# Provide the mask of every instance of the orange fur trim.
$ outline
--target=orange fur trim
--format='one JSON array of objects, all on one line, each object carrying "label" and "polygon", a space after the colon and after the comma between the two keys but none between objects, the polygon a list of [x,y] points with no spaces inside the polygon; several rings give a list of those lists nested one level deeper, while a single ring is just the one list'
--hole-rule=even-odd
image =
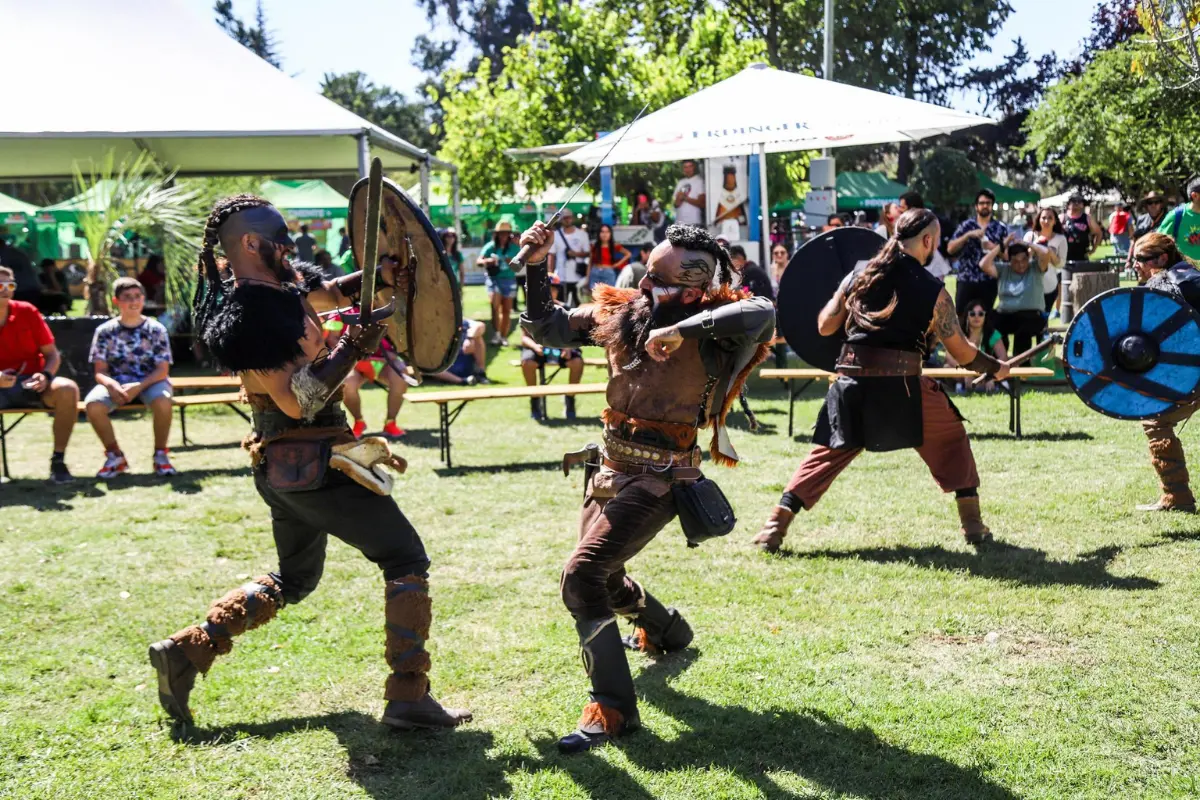
[{"label": "orange fur trim", "polygon": [[747,364],[732,381],[715,424],[710,419],[709,423],[713,428],[713,434],[709,449],[713,462],[726,467],[735,467],[739,462],[720,453],[718,444],[717,424],[724,426],[728,414],[753,370],[767,359],[771,352],[770,344],[758,344],[754,355]]},{"label": "orange fur trim", "polygon": [[583,709],[578,727],[583,730],[599,727],[607,734],[614,737],[619,735],[624,719],[623,715],[617,710],[596,702],[589,702]]},{"label": "orange fur trim", "polygon": [[635,629],[634,638],[639,650],[647,654],[657,654],[661,652],[659,648],[650,640],[648,632],[643,628],[638,625]]}]

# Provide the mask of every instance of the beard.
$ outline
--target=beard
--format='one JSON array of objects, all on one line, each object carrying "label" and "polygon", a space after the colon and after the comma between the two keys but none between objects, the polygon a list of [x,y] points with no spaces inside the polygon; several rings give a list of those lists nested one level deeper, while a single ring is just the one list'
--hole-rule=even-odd
[{"label": "beard", "polygon": [[623,371],[632,371],[643,365],[646,356],[645,345],[651,331],[657,328],[673,325],[692,315],[696,310],[696,304],[684,304],[676,300],[655,304],[650,294],[644,293],[617,313],[613,314],[600,324],[594,337],[603,346],[613,348],[618,363]]},{"label": "beard", "polygon": [[261,254],[262,263],[271,273],[274,276],[282,282],[293,282],[295,279],[294,271],[288,263],[285,256],[280,256],[278,249],[271,247],[263,250]]}]

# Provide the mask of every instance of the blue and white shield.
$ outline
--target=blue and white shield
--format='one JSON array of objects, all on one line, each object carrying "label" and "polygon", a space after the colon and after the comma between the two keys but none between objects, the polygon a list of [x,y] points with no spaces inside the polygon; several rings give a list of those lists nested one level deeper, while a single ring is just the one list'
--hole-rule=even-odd
[{"label": "blue and white shield", "polygon": [[1141,287],[1118,288],[1096,296],[1081,309],[1068,330],[1063,353],[1066,378],[1080,399],[1093,409],[1114,418],[1132,420],[1153,419],[1200,396],[1200,314],[1187,303],[1165,292]]}]

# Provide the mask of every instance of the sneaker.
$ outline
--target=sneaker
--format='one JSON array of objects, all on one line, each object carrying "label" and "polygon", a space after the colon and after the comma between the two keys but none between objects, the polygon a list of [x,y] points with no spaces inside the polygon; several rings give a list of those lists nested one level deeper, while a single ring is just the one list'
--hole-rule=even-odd
[{"label": "sneaker", "polygon": [[66,466],[64,461],[60,460],[52,460],[50,466],[50,482],[55,485],[64,485],[73,483],[74,479]]},{"label": "sneaker", "polygon": [[358,439],[362,437],[367,427],[365,420],[359,419],[354,422],[351,430],[354,437]]},{"label": "sneaker", "polygon": [[128,471],[128,464],[126,459],[122,453],[118,451],[106,451],[106,460],[101,470],[97,473],[97,477],[103,479],[108,479],[113,478],[122,473]]},{"label": "sneaker", "polygon": [[389,420],[382,430],[383,437],[389,440],[396,440],[406,435],[406,431],[398,427],[394,420]]},{"label": "sneaker", "polygon": [[153,463],[154,473],[159,476],[172,476],[177,474],[177,470],[172,465],[169,460],[168,449],[154,451]]},{"label": "sneaker", "polygon": [[498,332],[494,332],[488,343],[494,346],[501,347],[505,344],[505,341]]},{"label": "sneaker", "polygon": [[475,383],[481,385],[488,385],[492,383],[485,373],[478,373],[474,375]]}]

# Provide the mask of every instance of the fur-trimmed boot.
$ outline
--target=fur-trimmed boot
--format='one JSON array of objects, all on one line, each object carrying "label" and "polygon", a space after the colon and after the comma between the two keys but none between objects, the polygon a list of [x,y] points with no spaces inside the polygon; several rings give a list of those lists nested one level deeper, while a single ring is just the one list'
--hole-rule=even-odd
[{"label": "fur-trimmed boot", "polygon": [[781,505],[776,505],[752,542],[761,551],[772,554],[778,552],[787,533],[790,525],[796,513]]},{"label": "fur-trimmed boot", "polygon": [[392,671],[385,684],[386,705],[381,720],[384,724],[400,729],[439,728],[453,727],[472,719],[471,713],[464,709],[446,709],[431,695],[427,676],[431,666],[430,657],[423,647],[429,635],[432,615],[427,580],[421,576],[409,575],[386,584],[385,606],[386,622],[386,659]]},{"label": "fur-trimmed boot", "polygon": [[217,655],[225,655],[231,651],[233,637],[262,625],[271,620],[285,603],[277,577],[268,575],[259,577],[231,591],[211,605],[204,623],[186,628],[149,647],[149,658],[158,675],[158,691],[160,704],[172,718],[190,725],[193,720],[188,701],[198,673],[206,675]]},{"label": "fur-trimmed boot", "polygon": [[1136,506],[1137,510],[1154,512],[1161,511],[1177,511],[1189,513],[1196,513],[1195,499],[1190,487],[1189,475],[1182,444],[1177,437],[1167,438],[1150,438],[1149,445],[1152,465],[1158,475],[1162,493],[1160,499],[1155,503]]},{"label": "fur-trimmed boot", "polygon": [[667,653],[684,649],[690,644],[693,638],[693,632],[688,623],[676,609],[664,607],[656,598],[643,590],[642,597],[635,612],[630,614],[624,614],[635,626],[632,634],[623,637],[622,642],[627,649],[643,652],[649,654]]},{"label": "fur-trimmed boot", "polygon": [[973,545],[980,545],[993,540],[992,532],[982,520],[978,495],[970,497],[957,497],[956,501],[963,535],[967,543]]},{"label": "fur-trimmed boot", "polygon": [[609,617],[602,620],[585,620],[576,622],[585,670],[591,681],[592,689],[589,702],[585,705],[576,731],[560,739],[558,745],[560,752],[570,754],[583,752],[640,729],[636,696],[629,667],[615,617]]}]

